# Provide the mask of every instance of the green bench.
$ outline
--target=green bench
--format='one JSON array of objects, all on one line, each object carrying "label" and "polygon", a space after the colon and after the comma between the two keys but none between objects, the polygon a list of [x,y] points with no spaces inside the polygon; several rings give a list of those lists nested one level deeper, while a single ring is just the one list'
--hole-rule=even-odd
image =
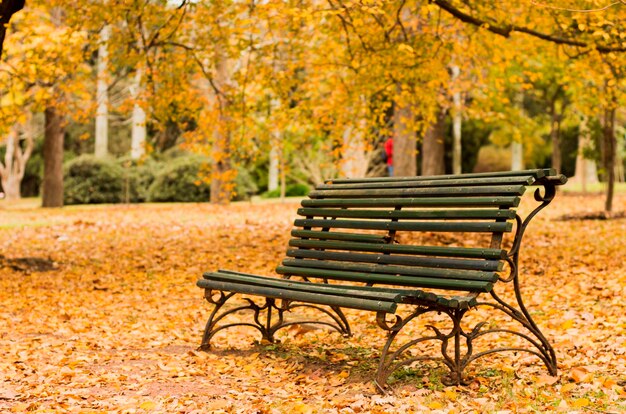
[{"label": "green bench", "polygon": [[[394,370],[423,360],[438,359],[451,370],[444,382],[448,384],[465,384],[464,370],[474,359],[499,351],[529,352],[543,361],[551,375],[556,375],[557,364],[554,350],[531,317],[522,300],[518,268],[521,241],[530,220],[554,198],[557,187],[568,180],[552,170],[538,169],[524,171],[412,177],[336,179],[317,187],[301,204],[284,260],[276,270],[283,278],[268,277],[225,270],[205,273],[196,285],[205,289],[205,297],[214,307],[206,326],[200,349],[208,351],[213,335],[232,326],[245,325],[258,329],[264,340],[274,343],[277,330],[298,323],[319,323],[332,327],[347,337],[352,333],[342,307],[375,312],[378,326],[388,332],[388,340],[383,347],[375,382],[382,391]],[[428,324],[428,335],[412,339],[392,350],[400,330],[416,318],[430,312],[447,315],[449,332]],[[471,329],[464,329],[461,320],[470,309],[481,306],[498,311],[521,325],[521,331],[495,326],[492,321],[480,322]],[[527,345],[498,346],[473,354],[475,339],[494,333],[513,335]],[[523,219],[515,212],[522,196],[530,186],[538,186],[533,195],[539,205]],[[429,341],[440,341],[442,356],[412,355],[407,349]],[[284,313],[302,307],[313,308],[321,318],[290,321]],[[500,286],[511,286],[513,300],[507,301],[497,294]],[[242,301],[230,306],[224,306],[235,294],[244,294]],[[502,248],[506,232],[511,234],[507,251]],[[240,321],[243,312],[252,312],[245,321]]]}]

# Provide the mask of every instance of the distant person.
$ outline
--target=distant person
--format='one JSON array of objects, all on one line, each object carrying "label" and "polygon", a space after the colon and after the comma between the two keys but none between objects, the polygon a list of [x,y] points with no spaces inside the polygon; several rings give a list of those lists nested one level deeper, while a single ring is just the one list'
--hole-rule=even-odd
[{"label": "distant person", "polygon": [[388,175],[388,176],[392,177],[393,175],[393,138],[389,137],[386,141],[384,145],[385,156],[387,165]]}]

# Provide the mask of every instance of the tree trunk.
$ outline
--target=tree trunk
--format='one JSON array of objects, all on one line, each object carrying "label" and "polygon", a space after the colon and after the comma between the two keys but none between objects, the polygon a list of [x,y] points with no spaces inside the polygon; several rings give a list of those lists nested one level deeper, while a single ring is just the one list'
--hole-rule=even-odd
[{"label": "tree trunk", "polygon": [[[32,153],[34,145],[34,134],[32,128],[31,122],[30,117],[21,128],[19,124],[15,124],[10,130],[6,142],[4,165],[0,162],[0,180],[5,193],[8,200],[16,200],[21,198],[21,194],[20,187],[25,173],[26,165]],[[22,129],[21,134],[25,142],[24,149],[20,144],[20,130]]]},{"label": "tree trunk", "polygon": [[108,105],[109,101],[108,92],[108,72],[107,68],[108,64],[108,48],[110,33],[110,25],[105,25],[100,32],[100,38],[98,51],[97,74],[97,107],[95,129],[95,156],[99,158],[107,157],[108,152]]},{"label": "tree trunk", "polygon": [[273,191],[277,189],[279,184],[279,150],[278,146],[273,144],[271,147],[269,155],[268,180],[268,191]]},{"label": "tree trunk", "polygon": [[550,133],[552,149],[552,168],[554,168],[558,175],[561,171],[562,167],[561,140],[560,139],[560,115],[556,109],[556,102],[557,101],[553,100],[550,107],[551,115],[551,122]]},{"label": "tree trunk", "polygon": [[511,170],[513,171],[520,170],[524,170],[523,149],[523,145],[521,142],[513,141],[511,144]]},{"label": "tree trunk", "polygon": [[2,187],[7,201],[13,201],[21,199],[21,193],[20,188],[21,182],[16,175],[10,175],[5,179],[3,176],[2,181]]},{"label": "tree trunk", "polygon": [[43,150],[44,164],[44,174],[42,188],[42,207],[59,207],[63,206],[63,156],[64,130],[64,118],[55,107],[49,107],[45,109],[45,125]]},{"label": "tree trunk", "polygon": [[361,130],[357,129],[353,126],[348,126],[344,131],[342,139],[343,139],[343,153],[341,165],[341,175],[346,178],[350,178],[365,177],[367,172],[368,162],[363,134]]},{"label": "tree trunk", "polygon": [[230,119],[228,114],[230,103],[228,96],[228,87],[230,82],[229,75],[229,70],[225,54],[218,50],[216,54],[216,65],[215,81],[223,95],[217,97],[219,108],[219,113],[218,124],[215,128],[212,152],[211,190],[210,199],[211,203],[220,204],[228,204],[231,198],[234,175],[231,163],[231,142]]},{"label": "tree trunk", "polygon": [[220,125],[217,126],[214,133],[214,140],[212,148],[212,157],[213,161],[211,174],[210,197],[210,202],[216,204],[228,204],[230,200],[232,191],[232,168],[230,156],[230,132],[227,125],[228,121],[222,116],[220,116]]},{"label": "tree trunk", "polygon": [[[511,143],[511,170],[515,171],[524,169],[524,162],[523,145],[521,141],[517,141],[513,140]],[[524,96],[523,92],[517,92],[515,99],[515,103],[519,110],[520,114],[520,124],[522,119],[524,116]],[[518,128],[521,128],[521,125],[518,125]]]},{"label": "tree trunk", "polygon": [[286,165],[285,161],[284,156],[280,156],[280,198],[281,202],[285,202],[286,190]]},{"label": "tree trunk", "polygon": [[416,151],[417,140],[415,131],[413,127],[414,119],[413,110],[409,104],[400,104],[396,102],[393,115],[393,155],[392,153],[393,161],[394,176],[417,176]]},{"label": "tree trunk", "polygon": [[[453,94],[453,149],[452,170],[453,174],[462,174],[462,99],[460,90],[456,90]],[[457,80],[460,74],[460,70],[458,66],[454,65],[451,67],[452,73],[452,80],[453,82]]]},{"label": "tree trunk", "polygon": [[135,102],[133,106],[132,119],[131,142],[131,159],[139,159],[145,154],[146,128],[146,114],[144,110],[137,101],[141,93],[141,88],[142,70],[139,66],[136,70],[134,81],[131,87],[131,95]]},{"label": "tree trunk", "polygon": [[588,122],[588,118],[584,116],[581,122],[578,138],[578,150],[576,159],[575,176],[569,181],[581,184],[583,192],[587,193],[587,185],[592,184],[598,184],[598,175],[595,160],[585,158],[584,152],[587,147],[591,145],[591,137],[587,122]]},{"label": "tree trunk", "polygon": [[425,133],[422,148],[422,175],[437,175],[445,173],[445,165],[444,161],[445,149],[444,145],[445,135],[445,124],[446,112],[444,108],[439,108],[436,118],[435,123],[430,126]]},{"label": "tree trunk", "polygon": [[603,130],[604,154],[604,167],[607,180],[607,191],[605,203],[605,212],[610,213],[612,210],[614,193],[615,177],[616,145],[615,126],[615,120],[616,110],[614,105],[610,108],[606,108],[604,114]]}]

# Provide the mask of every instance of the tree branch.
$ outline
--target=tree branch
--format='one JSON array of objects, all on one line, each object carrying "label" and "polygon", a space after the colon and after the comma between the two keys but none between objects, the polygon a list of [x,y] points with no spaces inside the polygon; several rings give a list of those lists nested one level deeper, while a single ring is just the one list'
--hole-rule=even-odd
[{"label": "tree branch", "polygon": [[495,34],[508,38],[514,32],[524,33],[537,38],[557,44],[586,48],[592,48],[601,53],[622,52],[626,52],[626,47],[622,46],[600,45],[585,41],[543,33],[526,27],[507,24],[501,24],[499,25],[491,23],[485,19],[478,18],[458,9],[448,0],[430,0],[435,4],[462,22],[481,27]]}]

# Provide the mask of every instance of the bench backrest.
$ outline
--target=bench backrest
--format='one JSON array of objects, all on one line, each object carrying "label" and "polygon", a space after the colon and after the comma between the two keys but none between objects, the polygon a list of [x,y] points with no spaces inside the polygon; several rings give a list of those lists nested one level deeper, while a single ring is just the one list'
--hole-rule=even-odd
[{"label": "bench backrest", "polygon": [[[549,175],[554,175],[554,170],[527,170],[510,172],[433,176],[356,179],[337,179],[319,186],[309,194],[309,199],[303,200],[298,212],[301,218],[295,220],[287,256],[276,270],[286,277],[294,276],[349,281],[356,284],[400,286],[482,292],[490,291],[498,276],[507,253],[501,247],[503,234],[512,231],[515,210],[528,186]],[[436,233],[483,233],[488,235],[483,246],[448,245],[437,243]]]}]

